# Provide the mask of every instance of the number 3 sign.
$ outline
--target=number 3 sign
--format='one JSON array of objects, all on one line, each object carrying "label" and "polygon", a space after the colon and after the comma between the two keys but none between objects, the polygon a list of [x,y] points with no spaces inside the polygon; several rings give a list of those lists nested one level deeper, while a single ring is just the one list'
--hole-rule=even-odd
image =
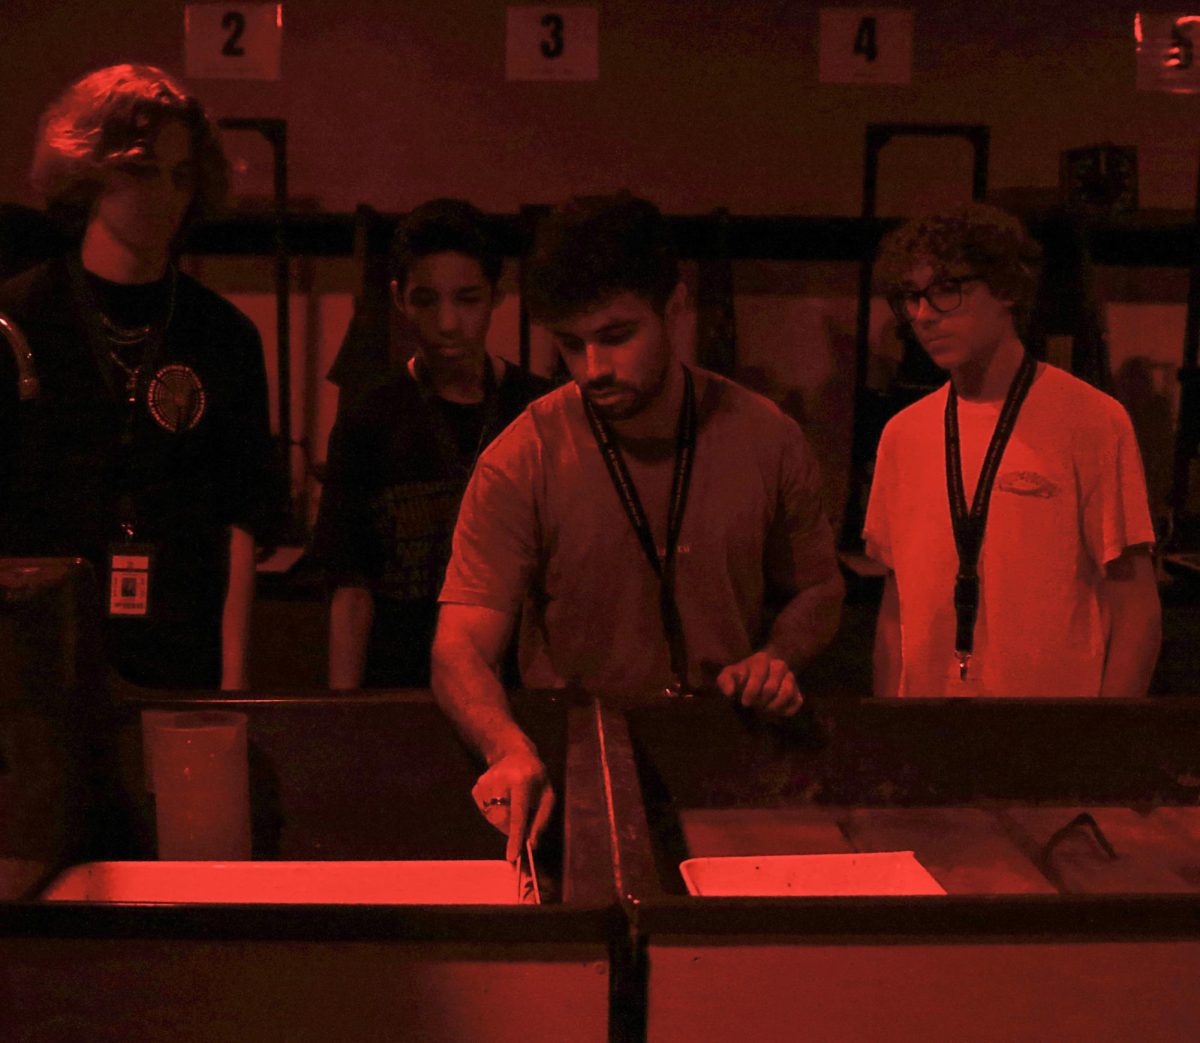
[{"label": "number 3 sign", "polygon": [[282,3],[207,3],[185,5],[185,68],[187,77],[279,80],[280,76],[282,41]]},{"label": "number 3 sign", "polygon": [[907,84],[911,82],[913,27],[913,11],[896,8],[825,8],[820,10],[819,81],[823,83],[864,84]]},{"label": "number 3 sign", "polygon": [[591,7],[522,7],[507,8],[506,75],[507,80],[597,80],[599,76],[598,49],[598,10]]}]

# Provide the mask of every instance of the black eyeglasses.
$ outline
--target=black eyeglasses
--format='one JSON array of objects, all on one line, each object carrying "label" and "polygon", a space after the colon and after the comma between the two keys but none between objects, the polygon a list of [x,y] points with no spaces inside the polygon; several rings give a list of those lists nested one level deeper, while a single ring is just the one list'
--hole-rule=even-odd
[{"label": "black eyeglasses", "polygon": [[922,290],[897,290],[888,295],[888,302],[898,319],[903,322],[909,322],[917,318],[921,301],[926,300],[935,311],[943,314],[951,312],[961,306],[963,298],[963,285],[971,282],[982,281],[982,277],[971,274],[961,276],[936,279]]}]

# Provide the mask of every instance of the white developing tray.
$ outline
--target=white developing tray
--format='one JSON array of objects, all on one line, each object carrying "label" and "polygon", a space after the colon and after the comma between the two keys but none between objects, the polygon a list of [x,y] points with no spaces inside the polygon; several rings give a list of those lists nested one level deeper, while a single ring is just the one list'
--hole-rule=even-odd
[{"label": "white developing tray", "polygon": [[42,900],[107,903],[336,904],[517,904],[534,902],[530,888],[520,881],[513,865],[503,860],[426,861],[119,861],[86,863],[69,868],[52,882],[41,895]]},{"label": "white developing tray", "polygon": [[717,857],[687,859],[679,865],[690,895],[705,896],[876,896],[943,895],[945,891],[910,851],[889,852]]}]

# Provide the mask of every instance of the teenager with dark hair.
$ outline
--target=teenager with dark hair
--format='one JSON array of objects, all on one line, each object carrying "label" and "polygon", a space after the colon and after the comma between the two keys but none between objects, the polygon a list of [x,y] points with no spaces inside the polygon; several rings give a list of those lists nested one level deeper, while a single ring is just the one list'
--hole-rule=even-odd
[{"label": "teenager with dark hair", "polygon": [[1071,375],[1033,359],[1020,338],[1036,286],[1039,251],[1015,218],[993,207],[973,203],[911,222],[891,234],[881,246],[879,271],[889,302],[950,381],[892,418],[881,437],[864,533],[868,553],[889,568],[875,642],[875,692],[885,696],[1143,696],[1147,691],[1160,643],[1160,610],[1150,550],[1154,540],[1140,455],[1129,418],[1118,402]]},{"label": "teenager with dark hair", "polygon": [[743,705],[784,716],[794,714],[802,702],[794,673],[831,639],[837,626],[842,589],[816,461],[798,426],[771,403],[719,376],[679,361],[673,341],[686,300],[663,217],[651,203],[623,194],[573,199],[544,220],[525,269],[524,298],[533,320],[550,330],[573,381],[532,405],[481,457],[459,513],[434,647],[433,687],[439,703],[489,763],[473,792],[482,813],[509,836],[508,857],[514,859],[527,835],[537,838],[554,800],[536,749],[513,720],[498,674],[501,654],[520,617],[519,659],[523,683],[536,688],[580,685],[599,693],[621,689],[688,691],[709,684]]},{"label": "teenager with dark hair", "polygon": [[113,663],[130,681],[156,687],[244,687],[255,562],[254,533],[268,516],[264,501],[270,457],[266,380],[259,334],[244,314],[176,269],[173,256],[186,223],[217,206],[226,188],[225,163],[210,119],[183,86],[157,68],[125,64],[97,71],[72,85],[43,117],[31,176],[49,210],[83,238],[66,256],[28,271],[0,288],[0,305],[29,343],[36,393],[19,395],[11,357],[0,351],[0,462],[5,488],[0,499],[0,553],[8,555],[80,555],[92,562],[103,585]]},{"label": "teenager with dark hair", "polygon": [[498,284],[503,260],[486,216],[465,201],[439,198],[416,208],[398,225],[391,251],[391,296],[414,335],[415,352],[401,371],[349,404],[341,413],[330,436],[327,469],[312,553],[332,585],[329,632],[329,683],[332,688],[427,686],[437,604],[459,503],[478,454],[533,399],[550,390],[550,383],[488,354],[484,348],[492,313],[500,298]]}]

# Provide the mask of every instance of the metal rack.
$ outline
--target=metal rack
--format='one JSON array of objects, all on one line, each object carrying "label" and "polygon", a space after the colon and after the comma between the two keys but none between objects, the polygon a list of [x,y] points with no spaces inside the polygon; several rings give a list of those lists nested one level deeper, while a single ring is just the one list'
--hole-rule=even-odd
[{"label": "metal rack", "polygon": [[[922,132],[965,135],[976,147],[975,194],[987,188],[982,169],[986,161],[986,127],[899,125],[868,127],[868,163],[864,173],[864,213],[857,217],[759,216],[717,212],[701,215],[668,215],[669,228],[682,256],[702,265],[700,309],[707,309],[712,321],[701,326],[700,360],[718,371],[730,373],[736,368],[736,344],[732,335],[732,263],[741,260],[860,263],[859,323],[856,344],[856,416],[853,457],[858,474],[874,453],[874,444],[862,419],[866,361],[864,309],[869,309],[870,261],[881,237],[897,222],[875,217],[873,202],[876,185],[869,161],[897,134]],[[1190,274],[1186,333],[1179,378],[1182,386],[1172,502],[1177,513],[1177,532],[1189,499],[1190,462],[1200,453],[1200,224],[1174,216],[1161,221],[1092,218],[1076,227],[1082,249],[1092,265],[1189,268]],[[286,292],[286,269],[278,258],[294,255],[367,258],[384,254],[399,215],[372,212],[369,223],[354,213],[252,214],[233,216],[198,227],[189,238],[188,251],[200,255],[276,256],[277,292]],[[493,215],[506,255],[520,257],[545,206],[526,206],[519,213]],[[528,317],[521,311],[521,360],[528,362]],[[1042,231],[1046,215],[1025,215],[1035,237]],[[286,324],[286,306],[279,306],[280,320]],[[287,372],[281,351],[281,374]]]}]

